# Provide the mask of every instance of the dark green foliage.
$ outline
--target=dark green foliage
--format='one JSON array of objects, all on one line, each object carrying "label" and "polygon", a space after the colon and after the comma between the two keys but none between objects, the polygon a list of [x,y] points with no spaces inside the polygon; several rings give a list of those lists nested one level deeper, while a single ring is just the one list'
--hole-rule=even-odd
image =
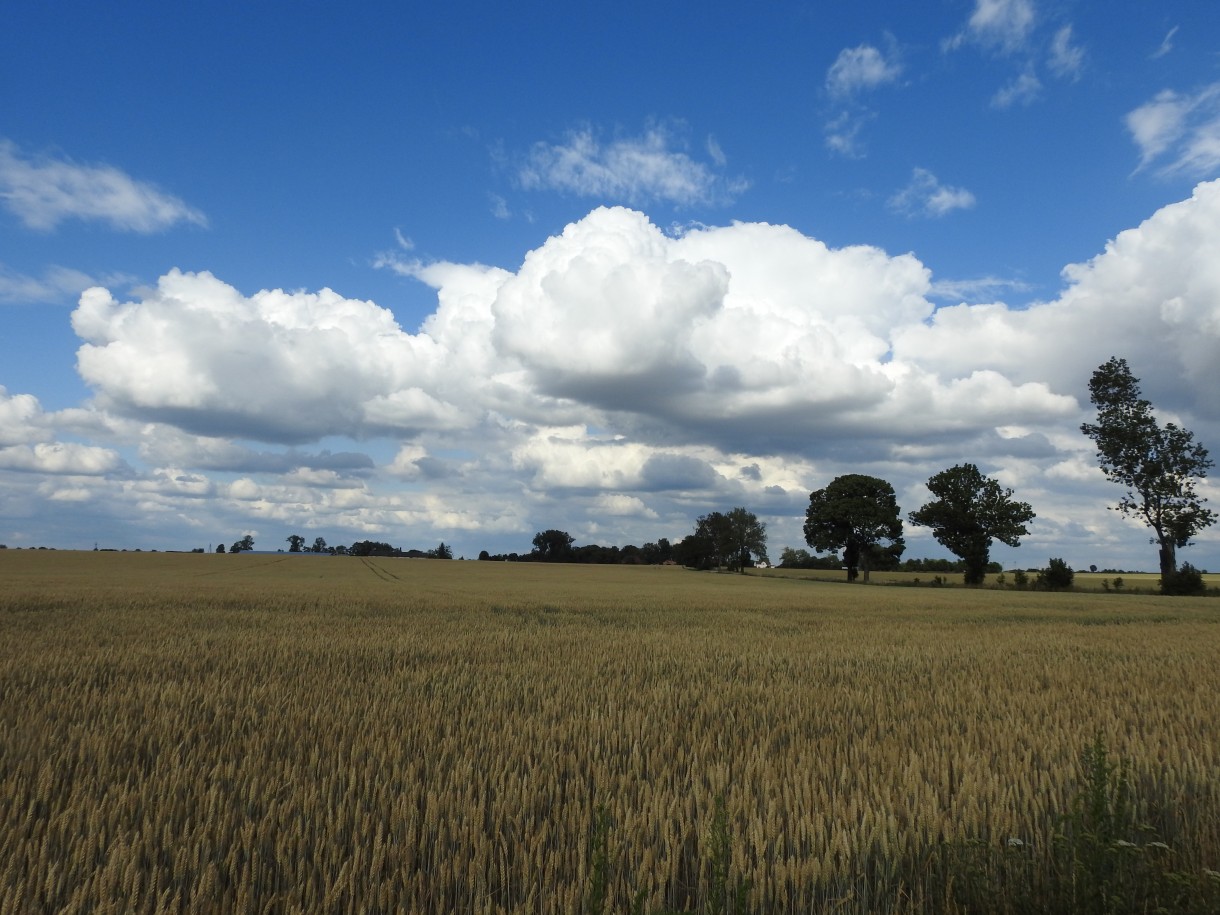
[{"label": "dark green foliage", "polygon": [[1019,538],[1029,533],[1026,526],[1036,515],[1028,503],[1012,501],[1012,489],[1003,489],[998,482],[982,475],[975,465],[968,463],[954,466],[933,476],[926,485],[936,498],[908,516],[911,523],[932,528],[934,538],[965,562],[965,584],[976,585],[983,583],[988,565],[991,541],[997,540],[1014,547],[1019,545]]},{"label": "dark green foliage", "polygon": [[305,541],[304,537],[294,534],[286,538],[287,541],[290,545],[289,552],[296,553],[301,553]]},{"label": "dark green foliage", "polygon": [[695,531],[674,547],[673,557],[683,565],[694,568],[711,569],[726,567],[731,571],[743,571],[755,558],[766,560],[766,525],[744,507],[736,507],[726,513],[714,512],[697,519]]},{"label": "dark green foliage", "polygon": [[[1094,372],[1089,383],[1091,399],[1098,412],[1098,422],[1082,424],[1081,431],[1097,444],[1099,465],[1107,477],[1127,490],[1116,507],[1121,513],[1139,518],[1153,530],[1159,554],[1162,587],[1174,588],[1177,549],[1186,547],[1197,533],[1216,521],[1216,514],[1203,506],[1207,500],[1196,493],[1196,484],[1213,464],[1205,448],[1194,441],[1193,433],[1172,423],[1158,424],[1151,403],[1142,397],[1138,380],[1131,373],[1125,359],[1113,357]],[[1168,589],[1163,593],[1182,593]]]},{"label": "dark green foliage", "polygon": [[585,897],[584,912],[590,915],[602,915],[605,909],[609,886],[609,867],[608,846],[610,819],[604,805],[600,804],[595,807],[587,857],[589,862],[589,887]]},{"label": "dark green foliage", "polygon": [[[868,581],[870,569],[875,561],[890,565],[896,564],[904,548],[900,512],[892,485],[878,478],[857,474],[848,474],[836,478],[825,488],[811,493],[804,528],[805,541],[817,551],[843,550],[849,581],[857,579],[857,568],[864,572],[864,581]],[[881,542],[888,541],[888,547],[882,551]]]},{"label": "dark green foliage", "polygon": [[744,915],[747,911],[747,901],[751,883],[743,877],[731,882],[729,873],[732,856],[732,836],[723,794],[718,794],[715,799],[712,821],[708,838],[708,856],[710,860],[711,883],[708,889],[708,903],[706,911],[711,915]]},{"label": "dark green foliage", "polygon": [[1009,836],[1001,845],[978,840],[945,844],[938,864],[954,910],[966,913],[1060,913],[1064,915],[1120,915],[1150,912],[1169,913],[1200,913],[1220,911],[1220,879],[1208,870],[1198,874],[1178,870],[1173,849],[1151,827],[1139,822],[1128,762],[1112,762],[1100,734],[1081,754],[1079,784],[1067,810],[1058,817],[1055,833],[1040,844]]},{"label": "dark green foliage", "polygon": [[531,554],[532,559],[545,562],[563,562],[570,561],[572,557],[574,538],[565,531],[553,529],[536,533],[533,539],[533,550]]},{"label": "dark green foliage", "polygon": [[1181,595],[1186,596],[1206,594],[1206,587],[1202,576],[1202,572],[1188,563],[1184,563],[1174,573],[1168,582],[1162,579],[1161,584],[1162,593],[1169,595]]},{"label": "dark green foliage", "polygon": [[375,556],[381,557],[403,556],[401,549],[384,542],[364,541],[354,542],[347,550],[348,555],[363,557]]},{"label": "dark green foliage", "polygon": [[1039,580],[1042,587],[1051,590],[1065,590],[1071,587],[1074,579],[1074,571],[1062,558],[1050,558],[1048,567],[1039,573]]},{"label": "dark green foliage", "polygon": [[781,553],[779,567],[790,569],[812,569],[835,570],[842,568],[842,561],[835,555],[820,557],[810,554],[808,550],[799,548],[785,547]]},{"label": "dark green foliage", "polygon": [[254,547],[254,538],[250,535],[246,535],[231,545],[229,551],[231,553],[239,553],[245,551],[251,551]]}]

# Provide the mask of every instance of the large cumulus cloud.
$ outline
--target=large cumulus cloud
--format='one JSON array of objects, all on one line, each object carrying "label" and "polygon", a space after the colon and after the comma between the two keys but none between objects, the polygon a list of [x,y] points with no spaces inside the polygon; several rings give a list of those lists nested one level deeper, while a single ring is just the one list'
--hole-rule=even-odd
[{"label": "large cumulus cloud", "polygon": [[895,329],[894,356],[929,371],[952,376],[982,370],[997,372],[1016,383],[1045,382],[1058,391],[1082,395],[1092,369],[1113,355],[1125,356],[1157,405],[1196,414],[1204,420],[1220,419],[1220,260],[1216,255],[1216,239],[1220,237],[1220,181],[1198,185],[1191,199],[1162,208],[1138,227],[1119,233],[1095,259],[1064,268],[1066,287],[1057,299],[1018,310],[1001,304],[961,305],[940,309],[930,321]]},{"label": "large cumulus cloud", "polygon": [[208,273],[185,273],[174,269],[139,301],[121,303],[100,286],[86,291],[71,319],[76,333],[86,341],[77,354],[80,375],[97,389],[103,405],[120,413],[161,421],[204,435],[229,435],[274,442],[307,442],[329,435],[356,436],[450,426],[463,422],[455,409],[429,393],[443,357],[429,336],[404,334],[389,311],[369,302],[346,299],[327,288],[317,293],[265,290],[248,297]]},{"label": "large cumulus cloud", "polygon": [[[894,482],[905,508],[918,506],[924,479],[951,464],[972,459],[1034,504],[1040,519],[1028,542],[1039,551],[1074,543],[1094,551],[1147,538],[1104,509],[1111,496],[1077,424],[1088,415],[1088,374],[1112,354],[1126,356],[1154,402],[1215,447],[1220,415],[1220,266],[1213,252],[1220,233],[1220,183],[1209,183],[1112,240],[1093,260],[1065,268],[1063,292],[1048,302],[932,304],[933,272],[914,255],[864,246],[834,249],[790,227],[755,222],[664,231],[634,209],[600,208],[538,245],[515,270],[450,262],[378,261],[436,290],[436,307],[415,333],[405,332],[388,309],[333,292],[239,291],[209,274],[172,271],[132,301],[120,302],[102,287],[85,292],[72,320],[81,339],[79,371],[96,392],[95,410],[135,443],[147,468],[138,497],[165,515],[187,498],[273,525],[335,526],[370,535],[396,530],[504,533],[554,527],[611,542],[679,535],[700,512],[742,503],[764,510],[777,543],[800,543],[799,516],[808,493],[842,472],[872,472]],[[0,401],[9,467],[27,477],[40,444],[56,440],[55,425],[88,434],[87,411],[63,411],[51,423],[28,397],[4,395]],[[114,476],[115,455],[44,450],[44,465]]]}]

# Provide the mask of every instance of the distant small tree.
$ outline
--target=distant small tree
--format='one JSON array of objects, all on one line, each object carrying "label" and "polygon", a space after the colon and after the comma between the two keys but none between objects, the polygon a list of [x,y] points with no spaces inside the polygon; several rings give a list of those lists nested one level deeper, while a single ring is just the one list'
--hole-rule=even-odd
[{"label": "distant small tree", "polygon": [[685,565],[700,568],[726,568],[730,571],[741,571],[756,558],[766,562],[766,525],[744,507],[736,507],[727,512],[712,512],[697,519],[695,531],[674,548],[674,557]]},{"label": "distant small tree", "polygon": [[432,558],[452,560],[453,556],[451,548],[442,541],[438,546],[428,552],[428,556]]},{"label": "distant small tree", "polygon": [[1052,590],[1065,590],[1071,587],[1074,579],[1074,571],[1062,558],[1051,558],[1047,568],[1041,571],[1039,575],[1040,583],[1046,588]]},{"label": "distant small tree", "polygon": [[251,535],[247,534],[239,540],[232,544],[229,551],[231,553],[239,553],[245,551],[251,551],[254,547],[254,539]]},{"label": "distant small tree", "polygon": [[300,553],[305,542],[304,537],[294,534],[286,538],[289,545],[289,552],[294,553]]},{"label": "distant small tree", "polygon": [[975,465],[967,463],[944,470],[928,480],[927,487],[936,498],[908,516],[910,523],[931,528],[937,541],[965,562],[964,580],[967,585],[982,585],[987,570],[991,542],[996,539],[1012,547],[1019,546],[1019,537],[1029,534],[1026,525],[1036,517],[1029,503],[1012,501],[1012,490],[1002,488],[998,482],[983,475]]},{"label": "distant small tree", "polygon": [[319,554],[325,552],[327,549],[327,542],[323,537],[319,536],[315,540],[311,550],[312,553]]},{"label": "distant small tree", "polygon": [[727,547],[728,569],[744,572],[744,568],[756,559],[762,562],[768,562],[766,547],[767,537],[765,523],[759,520],[755,514],[742,507],[736,507],[727,512]]},{"label": "distant small tree", "polygon": [[226,552],[226,549],[223,543],[217,545],[215,552],[219,554],[222,554]]},{"label": "distant small tree", "polygon": [[571,535],[564,531],[552,529],[536,533],[533,539],[533,549],[531,558],[538,561],[551,562],[566,562],[571,560],[574,539]]},{"label": "distant small tree", "polygon": [[490,561],[491,557],[488,551],[484,549],[485,550],[481,550],[478,556],[478,560],[483,561]]},{"label": "distant small tree", "polygon": [[826,487],[811,494],[804,527],[806,542],[817,551],[843,550],[849,581],[856,580],[858,567],[863,571],[865,583],[869,580],[869,572],[873,558],[882,559],[879,548],[882,541],[888,541],[890,555],[886,559],[897,560],[904,548],[900,512],[892,485],[878,478],[859,474],[848,474],[836,478]]}]

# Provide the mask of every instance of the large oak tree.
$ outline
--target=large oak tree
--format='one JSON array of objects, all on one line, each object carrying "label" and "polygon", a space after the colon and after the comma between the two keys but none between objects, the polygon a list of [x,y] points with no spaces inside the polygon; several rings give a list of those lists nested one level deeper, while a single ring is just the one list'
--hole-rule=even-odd
[{"label": "large oak tree", "polygon": [[912,524],[930,527],[936,540],[960,558],[965,564],[965,584],[978,585],[984,581],[992,540],[998,540],[1012,547],[1019,546],[1019,538],[1029,533],[1025,525],[1036,516],[1029,503],[1012,501],[1013,490],[1002,488],[998,482],[983,475],[974,464],[966,463],[942,471],[928,480],[927,487],[936,498],[908,516]]},{"label": "large oak tree", "polygon": [[895,557],[900,556],[904,546],[900,511],[892,485],[878,478],[859,474],[848,474],[836,478],[826,487],[811,493],[804,528],[806,542],[817,551],[843,550],[849,581],[854,581],[862,570],[864,582],[868,581],[872,555],[885,540]]}]

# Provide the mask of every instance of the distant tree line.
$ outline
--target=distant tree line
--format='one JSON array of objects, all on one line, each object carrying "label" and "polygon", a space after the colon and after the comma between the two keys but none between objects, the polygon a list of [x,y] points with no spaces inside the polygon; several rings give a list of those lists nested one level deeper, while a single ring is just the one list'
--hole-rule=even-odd
[{"label": "distant tree line", "polygon": [[[346,555],[366,557],[374,556],[383,557],[453,559],[452,549],[442,541],[437,547],[426,551],[415,549],[404,550],[387,543],[367,540],[356,542],[349,546],[343,545],[329,546],[323,536],[316,537],[312,547],[305,547],[305,538],[295,533],[286,538],[290,553],[308,553],[338,556]],[[228,547],[228,553],[237,553],[254,550],[254,538],[250,535],[246,535]],[[216,553],[225,553],[226,549],[223,543],[216,548]]]},{"label": "distant tree line", "polygon": [[674,548],[668,539],[663,537],[655,542],[648,542],[641,546],[630,544],[624,546],[576,545],[573,537],[565,531],[554,529],[537,532],[533,540],[533,549],[527,553],[506,553],[492,554],[485,550],[479,552],[478,559],[482,561],[547,562],[598,564],[657,565],[674,561]]},{"label": "distant tree line", "polygon": [[[780,563],[783,568],[846,569],[848,581],[867,580],[871,570],[960,573],[968,585],[981,585],[987,573],[1003,571],[989,556],[995,540],[1016,548],[1036,516],[1030,504],[1012,499],[1013,490],[986,476],[972,463],[961,463],[931,476],[926,485],[933,498],[906,517],[908,523],[929,528],[934,538],[958,559],[901,559],[904,550],[903,521],[892,484],[864,474],[844,474],[810,495],[804,526],[805,541],[820,557],[802,549],[784,548]],[[1160,426],[1124,360],[1114,357],[1095,371],[1088,386],[1099,420],[1081,425],[1081,431],[1095,442],[1102,472],[1127,490],[1115,509],[1139,519],[1152,529],[1159,552],[1162,590],[1166,593],[1195,593],[1202,589],[1201,573],[1188,564],[1176,565],[1176,550],[1188,546],[1195,535],[1218,519],[1195,489],[1212,465],[1206,449],[1194,441],[1192,433],[1170,422]],[[698,517],[693,532],[674,545],[666,537],[640,546],[577,545],[568,531],[549,529],[535,533],[529,553],[479,554],[480,560],[606,564],[680,564],[693,569],[739,571],[768,562],[766,525],[743,506]],[[452,559],[452,550],[443,542],[430,551],[405,550],[372,540],[331,548],[321,536],[307,549],[302,535],[288,536],[289,552]],[[1052,559],[1044,577],[1046,583],[1066,588],[1073,572],[1062,559]],[[253,550],[254,538],[248,534],[229,547],[230,554]]]},{"label": "distant tree line", "polygon": [[[900,560],[889,551],[883,549],[873,554],[871,569],[875,571],[897,571],[923,573],[942,573],[961,574],[966,571],[966,563],[961,559],[925,558]],[[841,570],[845,569],[845,561],[836,553],[826,556],[817,556],[804,549],[785,547],[781,554],[778,567],[788,569]],[[986,572],[993,574],[1003,571],[1003,565],[997,562],[988,562]]]}]

